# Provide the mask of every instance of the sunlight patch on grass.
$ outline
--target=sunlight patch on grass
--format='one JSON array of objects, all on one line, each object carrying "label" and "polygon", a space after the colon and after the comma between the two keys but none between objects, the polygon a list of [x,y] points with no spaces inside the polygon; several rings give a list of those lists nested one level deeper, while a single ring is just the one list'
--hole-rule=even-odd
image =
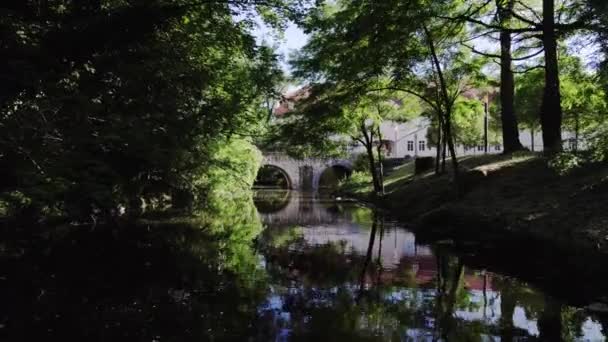
[{"label": "sunlight patch on grass", "polygon": [[526,162],[536,158],[536,155],[524,155],[518,156],[509,157],[506,159],[495,161],[491,163],[481,165],[472,169],[477,170],[482,172],[486,174],[499,170],[506,167],[510,167],[520,163]]},{"label": "sunlight patch on grass", "polygon": [[393,172],[385,178],[385,187],[399,181],[410,178],[414,176],[414,162],[408,162],[395,168]]}]

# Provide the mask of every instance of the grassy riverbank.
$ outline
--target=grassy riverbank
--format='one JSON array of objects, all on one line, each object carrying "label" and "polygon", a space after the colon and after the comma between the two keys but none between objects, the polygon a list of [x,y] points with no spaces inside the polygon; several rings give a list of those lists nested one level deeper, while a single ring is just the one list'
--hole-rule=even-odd
[{"label": "grassy riverbank", "polygon": [[414,223],[414,227],[420,234],[443,238],[476,239],[500,239],[506,236],[533,237],[562,246],[573,245],[577,248],[608,252],[608,165],[589,165],[576,169],[563,176],[547,166],[547,161],[537,155],[529,153],[512,156],[486,156],[462,158],[461,189],[459,194],[452,180],[452,175],[435,176],[431,173],[413,176],[413,164],[406,164],[388,176],[386,180],[386,195],[380,199],[374,199],[368,186],[357,186],[347,189],[347,194],[362,199],[373,201],[397,217]]}]

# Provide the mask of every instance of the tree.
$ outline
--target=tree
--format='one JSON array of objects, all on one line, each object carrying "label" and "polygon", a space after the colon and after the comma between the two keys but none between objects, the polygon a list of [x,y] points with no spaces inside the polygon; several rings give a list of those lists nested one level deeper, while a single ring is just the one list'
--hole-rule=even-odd
[{"label": "tree", "polygon": [[538,108],[540,108],[543,91],[543,82],[544,76],[542,70],[534,70],[524,74],[517,78],[517,84],[515,96],[515,106],[518,111],[521,124],[530,130],[531,144],[531,150],[535,152],[535,135],[540,126],[538,115]]},{"label": "tree", "polygon": [[[501,71],[500,75],[500,92],[501,112],[502,132],[504,149],[505,153],[509,153],[523,149],[519,137],[519,129],[514,104],[515,89],[514,78],[512,67],[512,41],[511,32],[504,30],[500,30],[500,43],[501,47],[500,62]],[[496,0],[497,12],[498,19],[501,26],[508,25],[512,18],[512,13],[515,4],[515,0]]]},{"label": "tree", "polygon": [[[9,58],[7,64],[0,67],[0,75],[12,85],[0,89],[0,162],[4,175],[0,190],[3,200],[12,202],[15,207],[26,206],[39,213],[64,213],[81,218],[113,215],[120,204],[136,214],[145,201],[169,195],[174,199],[203,202],[209,186],[198,181],[214,163],[212,156],[217,146],[237,136],[247,136],[255,124],[263,119],[262,99],[272,93],[280,69],[274,51],[257,43],[249,31],[253,21],[246,14],[256,10],[270,12],[280,1],[252,4],[246,1],[224,2],[156,1],[131,3],[119,2],[56,1],[11,1],[0,8],[7,14],[0,19],[0,29],[7,42],[0,47]],[[237,13],[246,18],[237,20]]]},{"label": "tree", "polygon": [[549,152],[554,152],[561,151],[562,147],[561,129],[563,112],[562,114],[557,49],[557,38],[555,18],[555,5],[554,0],[543,0],[542,40],[545,52],[545,85],[540,113],[540,120],[543,131],[543,145],[545,150]]},{"label": "tree", "polygon": [[[508,29],[517,24],[517,20],[513,20],[513,12],[516,4],[516,0],[496,0],[494,9],[487,9],[492,3],[487,1],[470,7],[464,14],[460,14],[459,18],[474,24],[473,37],[467,37],[462,44],[475,53],[499,62],[500,70],[500,115],[504,153],[508,154],[523,149],[519,137],[519,131],[517,118],[514,105],[514,94],[515,90],[513,66],[512,32]],[[497,31],[500,44],[500,52],[496,54],[478,50],[467,42],[471,40],[487,39],[494,40],[493,36]],[[481,19],[491,13],[493,17],[490,22],[494,22],[499,28],[489,30]],[[520,61],[533,57],[543,51],[542,50],[527,56],[517,56],[515,60]]]},{"label": "tree", "polygon": [[[562,67],[560,75],[561,106],[564,112],[564,128],[574,133],[574,148],[578,149],[579,140],[583,135],[587,138],[594,136],[598,126],[605,121],[606,103],[605,92],[597,82],[598,76],[584,71],[579,58],[569,55],[566,50],[561,49],[559,62]],[[539,128],[539,120],[537,114],[537,109],[541,102],[543,92],[542,83],[545,74],[542,70],[538,69],[522,74],[517,80],[516,105],[521,117],[522,123],[531,130],[532,142],[532,150],[534,150],[534,132]]]},{"label": "tree", "polygon": [[484,127],[483,106],[478,100],[459,99],[455,104],[454,113],[455,139],[458,144],[465,146],[478,146],[483,141]]},{"label": "tree", "polygon": [[599,124],[607,121],[606,114],[607,110],[606,93],[598,81],[599,75],[585,71],[580,58],[568,55],[564,51],[560,58],[560,63],[562,67],[562,74],[560,77],[561,87],[561,91],[563,95],[562,102],[564,113],[564,127],[569,131],[574,133],[574,150],[578,151],[581,138],[582,135],[590,136],[594,134]]},{"label": "tree", "polygon": [[[274,138],[291,147],[291,151],[318,150],[323,155],[326,151],[318,147],[331,145],[344,147],[349,144],[343,137],[351,138],[353,142],[360,144],[365,150],[368,165],[375,193],[379,195],[384,194],[382,157],[385,153],[381,125],[385,121],[404,122],[418,114],[420,104],[410,96],[400,97],[392,91],[373,91],[361,94],[354,94],[337,86],[323,84],[309,88],[309,93],[307,98],[296,104],[295,110],[289,114],[279,122],[279,134]],[[375,88],[381,87],[380,81]]]},{"label": "tree", "polygon": [[[447,26],[445,21],[439,19],[439,13],[450,13],[458,4],[449,1],[433,2],[424,0],[405,3],[396,0],[379,2],[372,1],[342,2],[332,5],[320,5],[312,11],[304,26],[313,37],[293,62],[298,77],[334,84],[353,93],[364,93],[374,90],[376,79],[391,76],[391,83],[375,90],[387,90],[398,91],[418,97],[437,118],[441,132],[439,147],[449,149],[455,176],[458,168],[453,138],[451,113],[455,101],[464,90],[472,85],[479,74],[475,73],[478,63],[468,63],[464,53],[454,48],[455,42],[463,27],[461,23],[451,23]],[[437,157],[438,163],[441,156],[439,151]]]},{"label": "tree", "polygon": [[[518,7],[511,8],[509,6],[502,7],[503,17],[515,18],[519,25],[515,27],[504,27],[502,22],[498,24],[491,23],[475,18],[468,14],[460,15],[459,19],[483,26],[488,29],[497,30],[505,34],[517,34],[524,35],[518,40],[540,39],[543,48],[545,65],[543,99],[540,109],[540,120],[542,128],[544,149],[549,154],[560,151],[562,147],[561,133],[562,117],[561,96],[560,92],[558,54],[557,55],[558,40],[566,35],[571,35],[578,31],[592,27],[592,12],[584,8],[580,3],[573,1],[564,1],[556,11],[555,0],[542,0],[542,7],[539,9],[517,0]],[[476,7],[473,13],[481,11]]]}]

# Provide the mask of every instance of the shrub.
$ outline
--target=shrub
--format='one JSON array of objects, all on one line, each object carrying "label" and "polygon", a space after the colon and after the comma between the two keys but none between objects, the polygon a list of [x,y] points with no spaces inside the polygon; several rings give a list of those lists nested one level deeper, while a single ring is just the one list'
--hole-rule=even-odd
[{"label": "shrub", "polygon": [[569,152],[563,152],[556,155],[549,160],[549,167],[557,172],[558,174],[563,175],[567,174],[576,168],[580,166],[582,162],[581,158],[577,155],[573,153]]},{"label": "shrub", "polygon": [[372,178],[370,172],[354,171],[351,176],[340,181],[338,189],[342,192],[358,192],[367,188],[372,184]]}]

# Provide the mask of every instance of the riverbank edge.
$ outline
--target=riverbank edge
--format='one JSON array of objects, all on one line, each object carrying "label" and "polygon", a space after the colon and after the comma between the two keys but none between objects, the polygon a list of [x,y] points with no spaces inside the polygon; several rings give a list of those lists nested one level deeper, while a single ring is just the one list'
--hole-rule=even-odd
[{"label": "riverbank edge", "polygon": [[[430,176],[423,178],[415,178],[401,187],[400,191],[392,191],[381,197],[369,192],[345,192],[340,195],[380,209],[400,222],[409,222],[406,227],[416,233],[421,239],[429,241],[447,240],[501,243],[534,239],[548,247],[573,253],[599,255],[608,258],[608,235],[602,234],[591,236],[584,232],[584,226],[566,227],[572,222],[555,220],[521,220],[513,219],[514,213],[497,213],[471,204],[466,195],[457,195],[455,186],[447,176],[437,177],[432,183],[441,188],[432,190],[431,198],[419,201],[414,198],[421,194],[417,192],[422,182],[427,182]],[[479,170],[469,170],[464,175],[469,178],[474,178],[480,175]],[[487,177],[484,173],[483,178],[485,187],[497,177]],[[413,192],[409,195],[404,195],[409,188]],[[539,183],[539,186],[548,187],[547,183]],[[501,206],[500,203],[493,203],[493,207]],[[538,164],[540,158],[530,162]],[[604,178],[602,188],[608,183]],[[594,212],[599,216],[604,213]],[[540,162],[546,167],[545,161]],[[480,186],[476,183],[473,187]]]}]

